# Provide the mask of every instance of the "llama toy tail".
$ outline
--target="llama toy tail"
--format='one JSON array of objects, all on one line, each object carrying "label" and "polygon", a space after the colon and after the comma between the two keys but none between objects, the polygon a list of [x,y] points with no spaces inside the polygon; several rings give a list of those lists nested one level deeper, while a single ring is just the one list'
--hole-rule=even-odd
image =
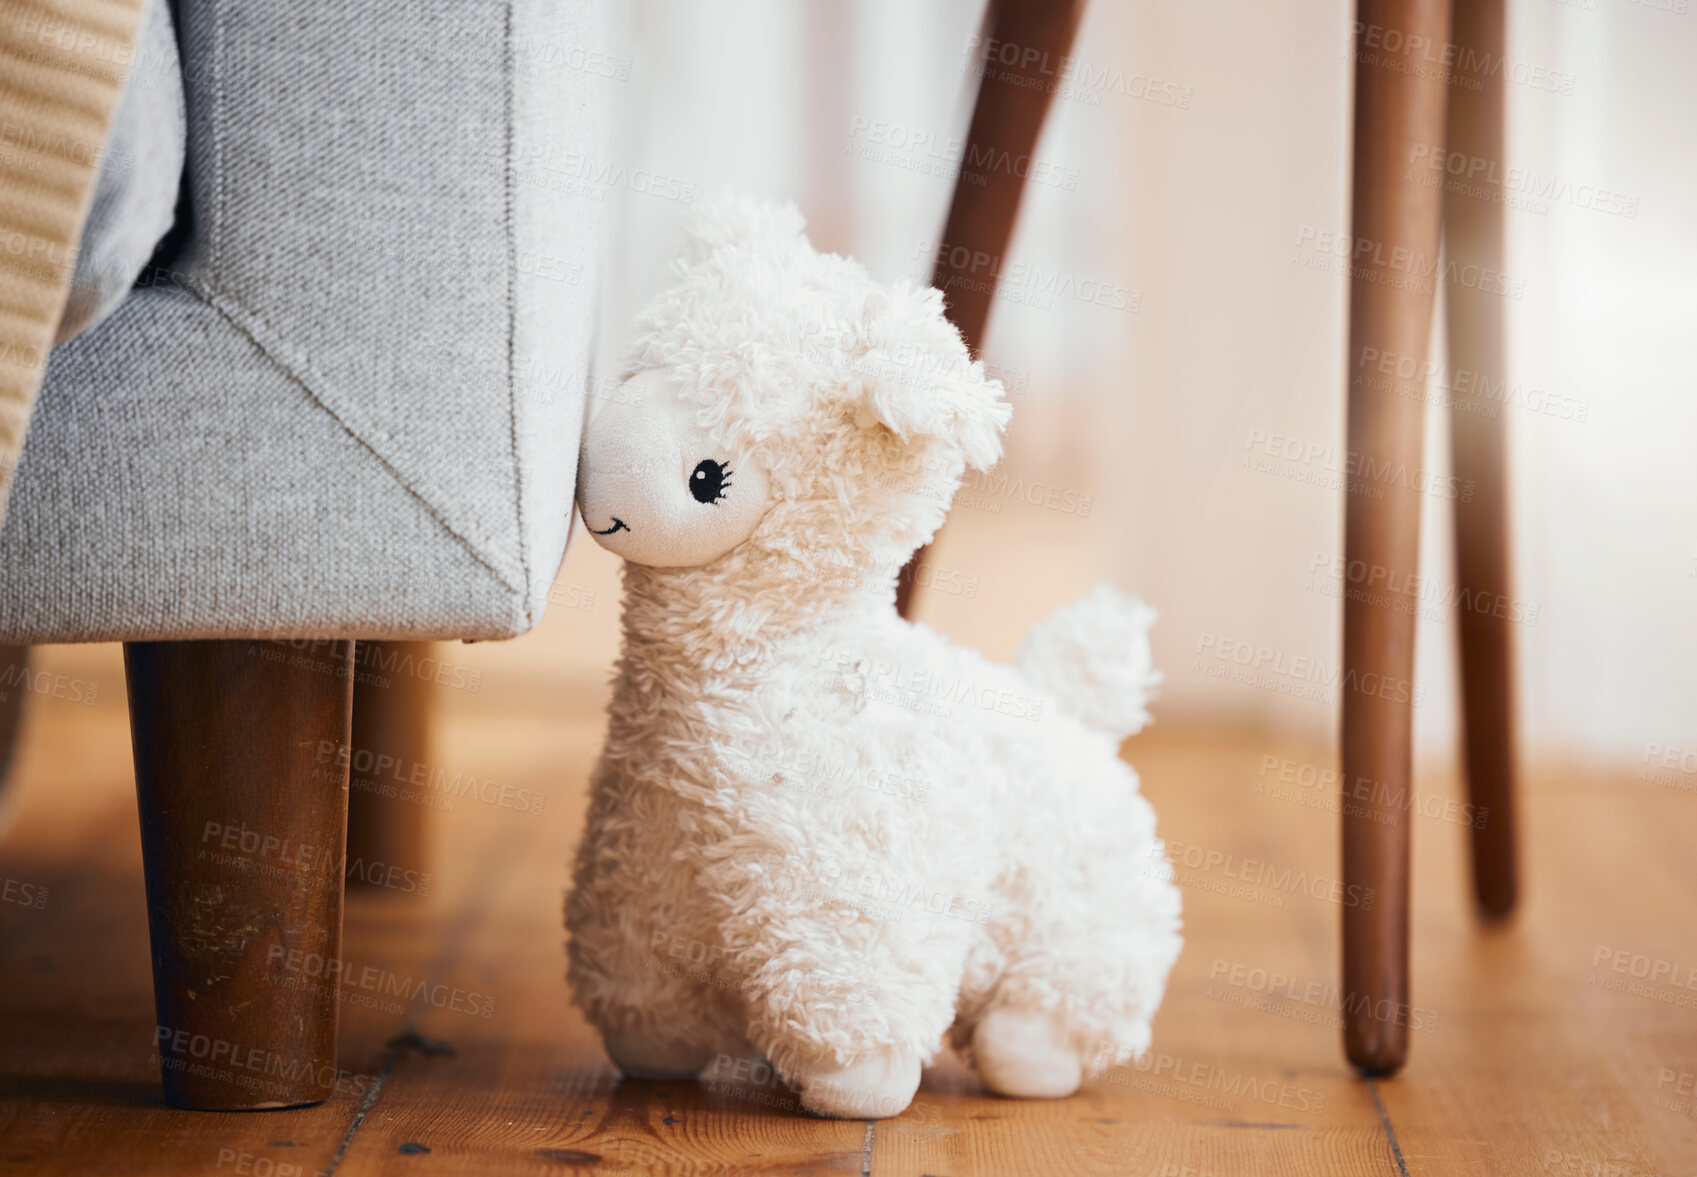
[{"label": "llama toy tail", "polygon": [[1072,604],[1063,607],[1034,626],[1021,647],[1018,660],[1020,670],[1032,684],[1054,697],[1064,711],[1115,737],[1124,738],[1140,730],[1149,720],[1147,706],[1162,677],[1153,667],[1149,631],[1157,616],[1155,610],[1140,600],[1104,584]]}]

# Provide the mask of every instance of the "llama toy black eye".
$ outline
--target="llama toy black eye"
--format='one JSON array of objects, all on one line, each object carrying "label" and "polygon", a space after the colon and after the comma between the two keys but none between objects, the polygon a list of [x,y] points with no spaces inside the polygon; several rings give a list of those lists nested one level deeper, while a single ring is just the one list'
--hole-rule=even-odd
[{"label": "llama toy black eye", "polygon": [[712,504],[724,498],[730,487],[729,477],[732,472],[724,463],[709,459],[704,459],[696,465],[689,479],[689,487],[694,499],[703,504]]}]

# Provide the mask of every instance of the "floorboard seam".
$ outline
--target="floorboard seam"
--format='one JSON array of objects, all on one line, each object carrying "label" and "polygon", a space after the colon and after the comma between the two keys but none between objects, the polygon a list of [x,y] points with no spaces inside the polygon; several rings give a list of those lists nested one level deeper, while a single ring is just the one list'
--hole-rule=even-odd
[{"label": "floorboard seam", "polygon": [[323,1172],[322,1177],[334,1177],[355,1136],[379,1098],[389,1075],[398,1060],[399,1051],[391,1047],[386,1053],[384,1064],[367,1092],[342,1139]]},{"label": "floorboard seam", "polygon": [[1387,1136],[1397,1167],[1401,1177],[1410,1177],[1409,1172],[1393,1127],[1384,1108],[1379,1093],[1377,1079],[1368,1078],[1366,1082],[1376,1111]]},{"label": "floorboard seam", "polygon": [[[326,1168],[318,1177],[334,1177],[360,1128],[380,1097],[388,1079],[395,1069],[402,1054],[402,1044],[410,1039],[422,1040],[417,1024],[429,1007],[422,990],[420,996],[415,999],[402,1032],[391,1040],[385,1052],[383,1064]],[[443,949],[428,974],[433,978],[443,976],[488,911],[494,895],[505,876],[506,870],[498,870],[484,877],[489,884],[445,929]],[[516,837],[509,834],[497,840],[494,861],[506,867],[517,858],[507,850]]]},{"label": "floorboard seam", "polygon": [[871,1177],[873,1156],[875,1144],[875,1121],[868,1119],[864,1137],[863,1150],[862,1177]]}]

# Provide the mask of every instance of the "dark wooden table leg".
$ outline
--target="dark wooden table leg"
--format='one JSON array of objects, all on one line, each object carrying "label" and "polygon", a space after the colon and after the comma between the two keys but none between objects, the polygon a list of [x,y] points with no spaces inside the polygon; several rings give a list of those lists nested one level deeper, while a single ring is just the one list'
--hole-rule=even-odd
[{"label": "dark wooden table leg", "polygon": [[351,740],[349,749],[348,886],[376,885],[394,865],[421,873],[428,871],[430,819],[426,781],[433,770],[430,749],[431,682],[427,674],[415,672],[435,656],[433,642],[363,642],[358,643]]},{"label": "dark wooden table leg", "polygon": [[[982,71],[967,140],[931,282],[944,291],[950,320],[960,330],[971,355],[978,356],[1029,170],[1011,166],[1011,161],[1031,158],[1084,9],[1084,0],[990,0],[978,64]],[[929,548],[917,552],[897,582],[897,609],[903,617],[911,617],[916,571]]]},{"label": "dark wooden table leg", "polygon": [[285,1107],[325,1100],[338,1085],[336,1045],[347,771],[320,750],[348,742],[352,685],[351,642],[198,641],[125,644],[125,658],[158,1014],[155,1041],[167,1101],[176,1107],[227,1110]]},{"label": "dark wooden table leg", "polygon": [[[1454,375],[1451,424],[1453,472],[1472,497],[1455,503],[1455,548],[1466,773],[1470,798],[1480,819],[1472,827],[1473,880],[1478,907],[1488,917],[1506,916],[1517,900],[1517,862],[1514,796],[1514,664],[1512,627],[1516,621],[1510,560],[1505,403],[1489,391],[1507,385],[1506,299],[1499,286],[1478,276],[1505,273],[1505,242],[1501,179],[1505,171],[1504,76],[1495,71],[1479,78],[1481,89],[1456,87],[1449,98],[1448,141],[1456,168],[1445,166],[1440,174],[1459,181],[1445,193],[1444,230],[1450,280],[1446,287],[1449,368]],[[1454,42],[1480,60],[1502,60],[1506,47],[1504,0],[1458,0],[1454,7]]]},{"label": "dark wooden table leg", "polygon": [[[1344,560],[1393,575],[1411,575],[1417,569],[1421,490],[1413,473],[1422,467],[1424,380],[1440,243],[1441,190],[1404,181],[1416,148],[1443,144],[1446,80],[1435,67],[1449,38],[1449,0],[1359,0],[1357,25],[1349,298],[1349,371],[1357,373],[1364,355],[1396,355],[1414,375],[1397,388],[1352,378],[1348,392]],[[1408,942],[1410,811],[1401,801],[1410,791],[1415,616],[1356,596],[1344,601],[1341,750],[1347,804],[1342,818],[1344,1035],[1348,1059],[1364,1072],[1386,1074],[1401,1068],[1407,1054],[1407,1018],[1386,1015],[1408,1005]]]}]

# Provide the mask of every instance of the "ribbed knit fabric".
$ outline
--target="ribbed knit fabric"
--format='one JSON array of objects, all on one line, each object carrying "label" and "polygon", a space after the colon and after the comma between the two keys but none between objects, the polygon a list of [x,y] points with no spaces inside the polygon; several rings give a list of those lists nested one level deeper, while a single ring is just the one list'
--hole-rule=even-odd
[{"label": "ribbed knit fabric", "polygon": [[71,286],[55,337],[56,346],[97,327],[129,295],[176,222],[186,151],[186,122],[182,78],[169,0],[143,0],[143,15],[126,78],[102,156],[98,178],[80,236]]},{"label": "ribbed knit fabric", "polygon": [[141,0],[0,0],[0,524],[4,519],[12,479],[74,269],[76,246],[99,170],[102,149],[121,93],[140,19]]}]

